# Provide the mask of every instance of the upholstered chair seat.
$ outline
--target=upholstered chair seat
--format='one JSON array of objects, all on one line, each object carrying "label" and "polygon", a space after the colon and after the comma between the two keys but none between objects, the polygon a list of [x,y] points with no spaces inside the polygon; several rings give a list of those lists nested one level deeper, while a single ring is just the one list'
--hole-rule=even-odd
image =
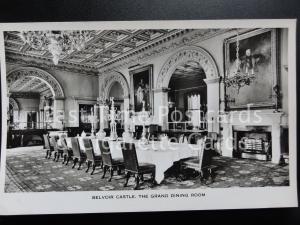
[{"label": "upholstered chair seat", "polygon": [[114,172],[116,169],[119,175],[121,174],[121,171],[124,167],[124,163],[123,159],[117,158],[113,159],[111,153],[109,143],[106,141],[99,140],[99,142],[98,142],[101,153],[103,165],[103,174],[102,179],[104,179],[107,171],[108,169],[110,172],[110,176],[108,180],[109,182],[111,181],[114,174]]}]

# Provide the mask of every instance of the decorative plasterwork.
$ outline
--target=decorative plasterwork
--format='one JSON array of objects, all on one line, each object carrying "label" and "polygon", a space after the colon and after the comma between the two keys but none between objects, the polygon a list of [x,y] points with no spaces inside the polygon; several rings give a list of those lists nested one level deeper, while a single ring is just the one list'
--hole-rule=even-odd
[{"label": "decorative plasterwork", "polygon": [[20,64],[24,66],[37,67],[44,69],[62,70],[65,71],[78,73],[88,75],[93,75],[97,77],[98,73],[97,69],[88,67],[80,66],[77,65],[72,63],[61,63],[55,66],[51,60],[52,59],[44,59],[41,57],[29,55],[18,53],[13,52],[10,52],[6,53],[6,62],[14,64]]},{"label": "decorative plasterwork", "polygon": [[14,111],[19,111],[19,104],[18,103],[14,98],[10,97],[9,99],[9,103],[12,107]]},{"label": "decorative plasterwork", "polygon": [[99,90],[104,90],[103,94],[105,95],[103,97],[106,99],[108,99],[110,90],[112,86],[115,82],[117,82],[122,86],[124,95],[124,98],[128,98],[129,96],[129,86],[126,80],[126,78],[120,73],[115,71],[111,73],[110,73],[105,76],[104,81],[102,84],[102,88]]},{"label": "decorative plasterwork", "polygon": [[170,52],[177,48],[188,46],[194,43],[202,41],[224,33],[228,32],[228,29],[198,29],[196,30],[191,30],[187,31],[187,30],[182,31],[182,33],[174,35],[168,38],[162,40],[144,48],[139,49],[131,54],[126,55],[117,59],[111,64],[107,64],[101,68],[99,70],[100,75],[105,74],[113,70],[118,70],[123,67],[129,67],[150,59]]},{"label": "decorative plasterwork", "polygon": [[5,32],[5,50],[7,63],[17,63],[26,66],[38,67],[44,69],[56,69],[90,75],[102,75],[113,71],[117,71],[122,67],[128,67],[172,51],[172,50],[211,38],[229,31],[231,29],[143,29],[138,30],[95,30],[93,38],[86,44],[86,48],[81,51],[75,51],[64,57],[56,67],[51,60],[51,54],[46,51],[42,52],[32,49],[21,41],[17,31],[13,31]]},{"label": "decorative plasterwork", "polygon": [[[63,52],[61,59],[58,65],[57,69],[66,69],[79,68],[88,73],[94,73],[96,69],[115,62],[116,60],[148,46],[165,39],[170,39],[171,36],[191,31],[192,29],[188,30],[178,29],[142,29],[128,30],[125,29],[121,30],[90,30],[91,37],[85,44],[85,48],[81,50],[75,50],[69,53]],[[20,36],[20,31],[8,31],[4,33],[6,55],[8,56],[8,60],[13,60],[14,57],[20,56],[28,61],[33,61],[41,60],[46,62],[49,67],[48,63],[51,63],[51,54],[46,50],[38,50],[34,49],[24,42]]]},{"label": "decorative plasterwork", "polygon": [[172,75],[176,69],[176,67],[184,64],[190,61],[193,61],[198,63],[203,69],[205,73],[207,79],[218,78],[219,76],[217,65],[212,57],[207,51],[202,48],[198,47],[186,47],[179,50],[167,59],[167,60],[160,71],[156,83],[156,89],[160,89],[164,87],[168,87],[168,85]]},{"label": "decorative plasterwork", "polygon": [[9,91],[11,85],[19,79],[23,78],[24,76],[35,77],[42,80],[44,82],[49,86],[52,92],[53,96],[57,99],[63,99],[64,97],[64,93],[62,88],[58,81],[50,74],[47,72],[43,70],[37,68],[31,67],[21,67],[16,69],[9,72],[6,79],[7,81],[7,86]]}]

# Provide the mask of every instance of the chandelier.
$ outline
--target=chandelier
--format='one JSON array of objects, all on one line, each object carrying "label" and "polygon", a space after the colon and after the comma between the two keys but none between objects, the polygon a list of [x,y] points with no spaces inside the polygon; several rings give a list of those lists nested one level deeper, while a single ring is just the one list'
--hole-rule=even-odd
[{"label": "chandelier", "polygon": [[21,32],[20,36],[22,40],[32,48],[39,51],[47,51],[51,53],[53,62],[56,66],[63,55],[68,54],[76,50],[79,51],[83,50],[87,41],[91,39],[92,33],[91,31],[83,31],[79,30],[77,31],[25,31]]},{"label": "chandelier", "polygon": [[248,63],[252,63],[251,60],[251,53],[250,49],[247,49],[246,52],[245,58],[245,62],[243,62],[245,68],[243,70],[241,67],[242,63],[239,56],[239,34],[237,30],[236,43],[236,54],[235,67],[232,71],[230,75],[226,74],[226,78],[224,82],[226,87],[232,87],[236,88],[239,93],[240,88],[245,86],[247,85],[249,86],[255,79],[256,78],[254,72],[254,65],[252,65],[250,69]]}]

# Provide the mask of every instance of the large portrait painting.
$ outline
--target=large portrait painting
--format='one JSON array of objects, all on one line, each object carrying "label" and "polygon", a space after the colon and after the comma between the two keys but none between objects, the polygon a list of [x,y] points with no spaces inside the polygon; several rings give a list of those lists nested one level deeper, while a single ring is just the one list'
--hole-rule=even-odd
[{"label": "large portrait painting", "polygon": [[144,67],[133,70],[130,71],[131,87],[131,103],[135,112],[141,112],[143,108],[143,104],[144,104],[145,110],[152,113],[153,111],[153,94],[152,90],[153,86],[153,65],[149,65]]},{"label": "large portrait painting", "polygon": [[[224,44],[225,50],[225,97],[226,109],[229,110],[243,109],[247,107],[256,108],[269,108],[278,107],[278,99],[276,96],[279,87],[277,83],[277,40],[276,29],[260,29],[238,35],[238,44],[237,41],[237,36],[227,39]],[[239,60],[237,61],[237,55]]]}]

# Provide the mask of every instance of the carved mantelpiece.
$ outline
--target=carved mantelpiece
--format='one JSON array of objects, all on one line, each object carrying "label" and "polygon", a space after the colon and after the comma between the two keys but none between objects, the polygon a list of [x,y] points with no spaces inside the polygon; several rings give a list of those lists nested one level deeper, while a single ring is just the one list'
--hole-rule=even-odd
[{"label": "carved mantelpiece", "polygon": [[249,126],[256,127],[267,126],[271,127],[272,155],[272,163],[279,163],[281,152],[281,145],[280,141],[281,133],[281,129],[284,124],[284,119],[285,115],[281,112],[275,112],[268,110],[255,110],[253,111],[235,112],[231,112],[225,115],[224,116],[222,121],[224,121],[222,124],[223,128],[223,132],[222,155],[227,156],[232,156],[233,146],[232,148],[233,128],[235,126]]}]

